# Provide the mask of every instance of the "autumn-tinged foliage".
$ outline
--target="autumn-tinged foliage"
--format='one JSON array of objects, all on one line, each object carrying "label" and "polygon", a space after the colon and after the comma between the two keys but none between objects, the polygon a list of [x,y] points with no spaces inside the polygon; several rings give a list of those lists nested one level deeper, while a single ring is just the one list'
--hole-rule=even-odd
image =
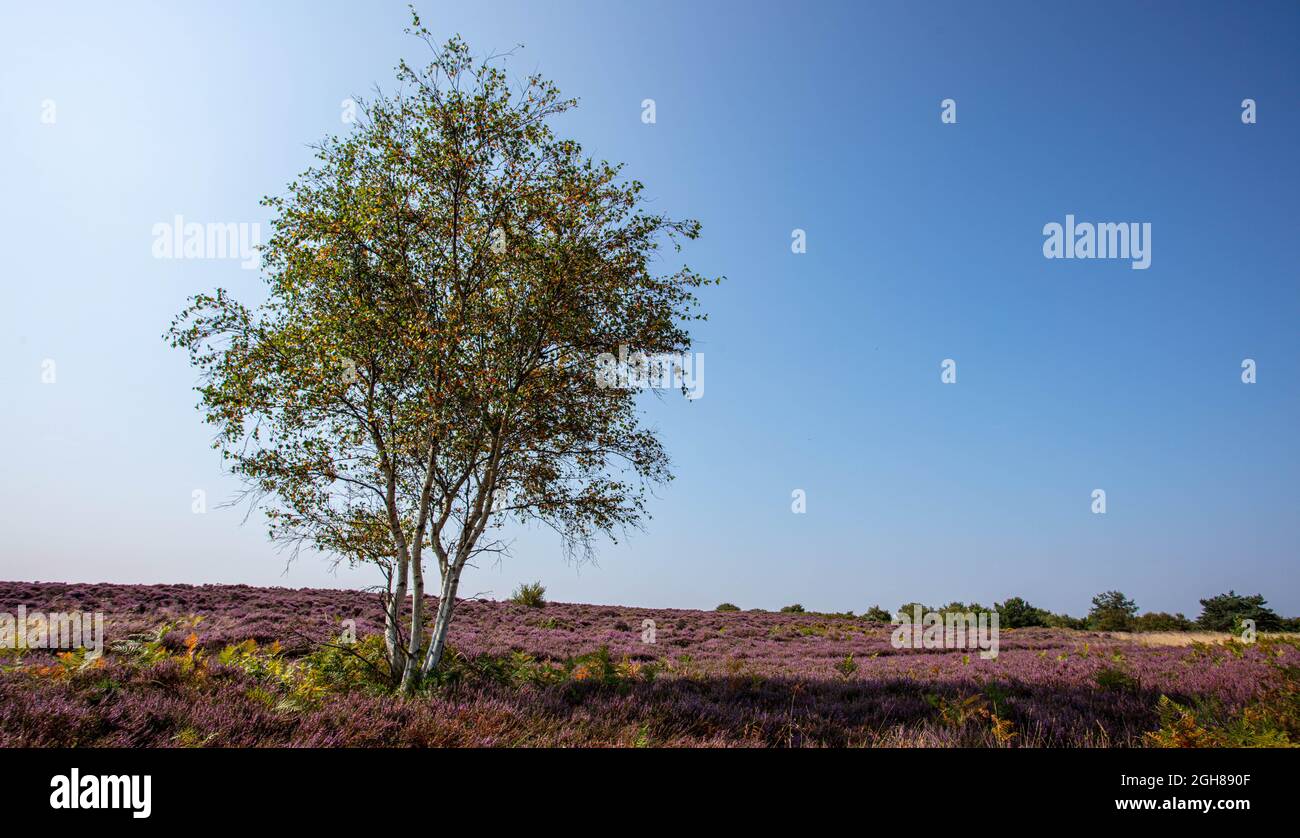
[{"label": "autumn-tinged foliage", "polygon": [[1279,648],[1278,640],[1261,640],[1264,650],[1275,658],[1274,670],[1265,687],[1242,708],[1227,707],[1215,696],[1194,696],[1180,702],[1162,695],[1159,704],[1160,728],[1146,735],[1147,745],[1170,748],[1210,747],[1300,747],[1300,665],[1280,663],[1292,657]]},{"label": "autumn-tinged foliage", "polygon": [[[634,390],[598,386],[593,359],[622,347],[651,354],[689,352],[688,322],[700,317],[694,291],[707,280],[684,266],[661,276],[654,268],[664,246],[696,237],[700,225],[646,209],[642,183],[624,177],[621,167],[585,157],[578,143],[555,136],[550,123],[576,104],[539,75],[512,82],[494,60],[475,58],[459,38],[436,47],[416,16],[410,31],[432,54],[426,66],[399,65],[399,92],[361,103],[362,117],[352,132],[320,143],[316,164],[265,204],[274,212],[273,231],[263,251],[269,298],[253,309],[220,290],[195,296],[168,333],[201,373],[200,408],[218,431],[216,444],[232,471],[247,482],[250,500],[269,518],[271,538],[294,547],[309,546],[343,561],[375,563],[388,581],[385,635],[391,676],[411,689],[439,664],[462,570],[475,555],[506,549],[491,533],[508,518],[540,522],[558,531],[575,557],[585,556],[595,534],[613,535],[644,520],[646,487],[669,479],[668,458],[654,432],[640,425]],[[430,635],[423,612],[426,562],[437,568],[442,584]],[[399,623],[398,612],[410,594],[416,606],[408,621]]]}]

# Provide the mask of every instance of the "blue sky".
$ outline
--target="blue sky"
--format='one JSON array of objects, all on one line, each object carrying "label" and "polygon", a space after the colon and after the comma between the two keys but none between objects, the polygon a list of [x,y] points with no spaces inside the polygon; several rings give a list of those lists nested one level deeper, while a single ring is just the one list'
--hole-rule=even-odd
[{"label": "blue sky", "polygon": [[[555,600],[686,607],[803,605],[823,610],[1024,596],[1040,606],[1081,614],[1094,593],[1118,587],[1148,610],[1198,612],[1197,599],[1229,589],[1264,593],[1281,612],[1300,615],[1300,330],[1300,285],[1294,254],[1300,217],[1300,7],[1293,3],[1214,4],[856,3],[814,5],[701,3],[420,3],[423,20],[438,36],[461,32],[477,52],[524,46],[506,66],[545,74],[582,103],[554,126],[646,183],[657,208],[702,221],[704,236],[685,251],[692,268],[729,279],[704,295],[710,320],[696,332],[706,371],[703,399],[645,398],[673,458],[677,480],[658,491],[645,531],[601,551],[597,566],[570,567],[549,532],[518,531],[513,556],[469,573],[461,592],[502,598],[519,582],[541,578]],[[259,197],[277,192],[311,161],[307,144],[341,130],[340,100],[391,83],[398,57],[419,58],[401,3],[280,3],[7,5],[0,15],[0,108],[6,201],[0,204],[5,261],[0,284],[0,436],[9,441],[1,490],[0,578],[72,581],[203,582],[362,587],[379,581],[373,569],[337,571],[309,554],[287,569],[257,520],[215,505],[234,494],[194,405],[194,374],[160,336],[188,295],[222,285],[246,301],[261,299],[262,280],[233,261],[154,260],[152,226],[180,214],[193,221],[267,223]],[[1069,213],[1082,220],[1152,224],[1152,266],[1138,272],[1125,261],[1044,259],[1042,226]],[[957,124],[940,123],[940,100],[956,100]],[[941,360],[957,361],[957,384],[940,383]],[[1256,99],[1258,123],[1242,124],[1241,100]],[[1242,359],[1258,362],[1258,383],[1241,383]],[[807,253],[791,253],[792,229],[807,231]],[[1107,491],[1107,514],[1091,513],[1093,489]],[[207,492],[209,512],[191,513],[193,490]],[[791,513],[792,490],[807,492],[807,513]],[[641,122],[643,99],[656,100],[656,123]],[[56,383],[41,383],[44,360],[56,361]]]}]

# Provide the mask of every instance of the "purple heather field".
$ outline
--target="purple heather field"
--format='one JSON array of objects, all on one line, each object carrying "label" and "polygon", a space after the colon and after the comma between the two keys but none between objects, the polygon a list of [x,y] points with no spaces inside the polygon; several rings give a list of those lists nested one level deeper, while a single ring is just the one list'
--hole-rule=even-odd
[{"label": "purple heather field", "polygon": [[[1160,727],[1160,696],[1188,704],[1208,702],[1228,713],[1244,708],[1272,684],[1281,667],[1300,664],[1296,646],[1145,645],[1130,637],[1056,629],[1003,629],[998,658],[983,661],[976,652],[896,649],[890,645],[890,626],[857,618],[750,611],[716,612],[550,603],[538,609],[507,602],[465,600],[458,603],[449,641],[459,661],[520,659],[562,673],[544,682],[470,678],[407,698],[372,690],[327,691],[296,704],[278,699],[259,670],[217,663],[223,649],[253,639],[262,649],[279,642],[276,660],[290,664],[338,637],[343,620],[354,619],[359,638],[380,633],[379,595],[353,591],[229,586],[74,584],[0,582],[0,612],[104,612],[106,656],[95,667],[60,667],[51,652],[0,657],[0,745],[9,746],[549,746],[1142,746],[1145,734]],[[166,637],[171,655],[142,666],[126,659],[119,642],[195,615],[203,619]],[[593,667],[573,664],[605,647],[615,680],[587,677]],[[645,619],[654,620],[655,643],[642,642]],[[197,656],[208,663],[197,674],[188,663]]]}]

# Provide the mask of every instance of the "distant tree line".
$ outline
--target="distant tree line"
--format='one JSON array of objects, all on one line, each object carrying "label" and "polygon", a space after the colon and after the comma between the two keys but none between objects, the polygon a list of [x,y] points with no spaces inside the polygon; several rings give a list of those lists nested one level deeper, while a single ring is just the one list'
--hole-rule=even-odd
[{"label": "distant tree line", "polygon": [[1112,590],[1097,595],[1092,599],[1091,608],[1086,617],[1074,618],[1066,614],[1054,614],[1035,607],[1017,596],[997,605],[1001,626],[1012,628],[1035,626],[1061,627],[1102,631],[1123,631],[1146,632],[1203,630],[1236,632],[1242,630],[1245,620],[1252,620],[1256,631],[1300,631],[1300,618],[1283,618],[1271,609],[1262,594],[1240,595],[1233,591],[1200,600],[1201,613],[1197,619],[1191,620],[1181,613],[1151,612],[1139,614],[1137,604],[1121,592]]},{"label": "distant tree line", "polygon": [[[1300,631],[1300,618],[1283,618],[1270,608],[1261,594],[1240,595],[1232,591],[1200,600],[1201,614],[1195,621],[1181,613],[1151,612],[1140,614],[1136,603],[1120,591],[1107,591],[1092,598],[1092,606],[1086,617],[1076,618],[1064,613],[1056,613],[1034,606],[1021,597],[1012,597],[989,608],[977,603],[952,602],[937,608],[917,602],[903,603],[896,611],[911,614],[917,606],[922,612],[957,613],[997,611],[1001,628],[1051,627],[1082,630],[1148,632],[1198,630],[1240,632],[1246,620],[1252,620],[1257,631]],[[895,615],[876,604],[859,616],[863,619],[889,623]],[[796,604],[781,608],[783,613],[807,613],[802,605]],[[729,602],[717,606],[717,611],[740,611],[739,607]],[[851,611],[822,615],[847,618],[856,617]]]}]

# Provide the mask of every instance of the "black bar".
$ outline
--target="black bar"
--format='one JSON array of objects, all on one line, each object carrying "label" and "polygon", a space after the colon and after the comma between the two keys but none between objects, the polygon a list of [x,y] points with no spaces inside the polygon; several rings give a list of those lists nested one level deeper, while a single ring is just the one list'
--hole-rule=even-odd
[{"label": "black bar", "polygon": [[[887,815],[976,824],[984,817],[1033,814],[1067,823],[1114,819],[1208,818],[1227,823],[1257,816],[1284,818],[1293,811],[1294,758],[1290,750],[905,750],[787,751],[725,750],[492,750],[424,751],[276,749],[254,750],[96,750],[1,751],[6,768],[0,772],[10,810],[49,825],[102,823],[128,829],[165,825],[239,823],[255,810],[257,823],[292,825],[327,823],[344,812],[375,815],[379,803],[397,787],[412,793],[409,777],[434,806],[490,802],[494,794],[504,809],[540,808],[563,820],[607,807],[611,815],[627,817],[642,809],[707,804],[734,809],[738,818],[786,813],[827,815],[868,806],[873,817]],[[130,810],[52,809],[52,778],[75,770],[83,780],[89,775],[150,775],[150,814],[135,819]],[[1212,809],[1162,808],[1175,801],[1211,801]],[[1120,809],[1118,801],[1155,801],[1153,810]],[[1247,808],[1223,809],[1224,801]]]}]

